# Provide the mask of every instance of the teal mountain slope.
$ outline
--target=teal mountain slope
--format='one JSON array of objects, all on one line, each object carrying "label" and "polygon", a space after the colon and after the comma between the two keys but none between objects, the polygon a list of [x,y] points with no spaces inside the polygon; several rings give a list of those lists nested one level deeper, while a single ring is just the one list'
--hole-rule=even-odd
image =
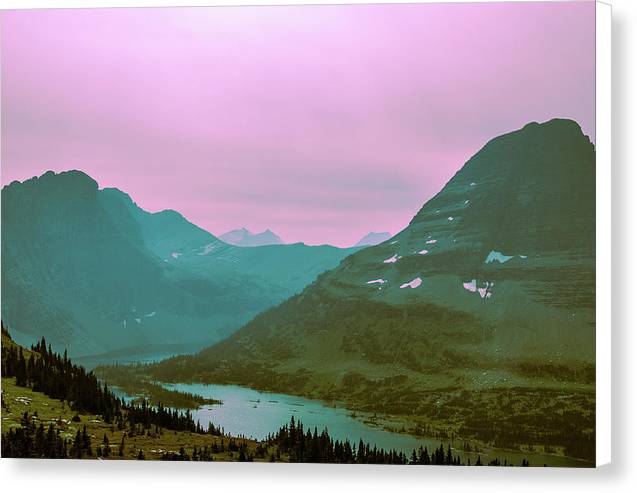
[{"label": "teal mountain slope", "polygon": [[330,247],[311,247],[301,244],[246,248],[231,246],[189,222],[180,213],[169,210],[151,214],[138,207],[128,195],[116,189],[99,190],[96,182],[82,172],[73,171],[57,174],[50,172],[24,182],[15,182],[2,189],[2,318],[25,343],[45,335],[57,348],[68,348],[72,355],[93,354],[133,347],[183,344],[202,347],[227,336],[258,313],[287,299],[355,250]]}]

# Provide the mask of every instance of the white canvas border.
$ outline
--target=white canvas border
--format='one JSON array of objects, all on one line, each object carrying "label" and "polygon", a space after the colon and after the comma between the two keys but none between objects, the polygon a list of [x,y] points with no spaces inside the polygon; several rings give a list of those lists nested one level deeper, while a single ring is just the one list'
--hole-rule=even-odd
[{"label": "white canvas border", "polygon": [[611,28],[612,6],[602,2],[596,2],[596,463],[598,467],[611,462],[611,339],[612,314],[611,309],[611,223],[612,219],[611,202]]},{"label": "white canvas border", "polygon": [[[596,158],[597,162],[596,189],[596,219],[597,233],[596,264],[597,268],[596,313],[596,462],[598,466],[611,463],[611,268],[612,264],[611,257],[611,5],[596,1]],[[173,0],[3,0],[0,10],[32,8],[71,8],[179,6],[300,4],[379,3],[425,3],[429,0],[402,1],[388,0],[309,0],[305,2],[290,0],[191,0],[184,2]],[[441,3],[458,2],[458,0],[435,0]],[[510,1],[535,1],[531,0],[505,0]],[[413,474],[407,474],[404,479],[408,479]],[[26,474],[27,469],[23,468],[21,473]],[[502,486],[507,481],[502,477]],[[97,471],[91,467],[92,475]],[[436,477],[431,473],[430,481]],[[468,478],[461,472],[460,477]],[[246,469],[239,469],[243,474]],[[479,0],[486,2],[495,0]],[[65,469],[67,465],[58,468]]]},{"label": "white canvas border", "polygon": [[279,5],[322,5],[345,4],[383,4],[436,3],[460,3],[539,2],[575,2],[588,0],[3,0],[0,10],[13,9],[54,8],[114,8],[137,7],[181,7],[210,6],[255,6],[262,5],[266,6]]}]

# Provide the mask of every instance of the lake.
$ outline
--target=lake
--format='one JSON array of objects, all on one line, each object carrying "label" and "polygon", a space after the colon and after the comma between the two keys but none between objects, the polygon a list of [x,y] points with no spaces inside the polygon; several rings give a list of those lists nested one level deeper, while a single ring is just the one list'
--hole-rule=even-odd
[{"label": "lake", "polygon": [[[359,438],[370,445],[386,449],[395,449],[409,455],[414,448],[427,447],[429,451],[440,446],[440,440],[419,438],[406,434],[390,432],[378,427],[368,424],[352,416],[350,410],[330,406],[322,402],[289,395],[257,391],[249,388],[233,385],[195,384],[165,384],[166,388],[192,393],[224,401],[219,405],[205,405],[192,412],[194,419],[199,421],[205,428],[210,421],[216,426],[223,428],[227,434],[262,440],[288,422],[291,416],[303,422],[305,428],[318,429],[319,433],[326,427],[333,439],[346,440],[358,445]],[[587,466],[591,464],[569,458],[540,454],[534,454],[498,449],[486,448],[480,453],[483,464],[496,457],[502,460],[506,459],[515,465],[519,465],[524,457],[529,459],[532,465],[569,466],[567,467]],[[451,444],[454,456],[459,453],[465,462],[467,457],[471,457],[473,463],[478,455],[457,450]]]}]

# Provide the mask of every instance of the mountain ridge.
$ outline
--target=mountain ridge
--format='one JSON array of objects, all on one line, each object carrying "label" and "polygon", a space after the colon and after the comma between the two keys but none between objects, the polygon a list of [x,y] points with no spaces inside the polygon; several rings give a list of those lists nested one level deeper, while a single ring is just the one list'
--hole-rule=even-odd
[{"label": "mountain ridge", "polygon": [[[171,210],[150,213],[140,208],[127,193],[115,188],[100,189],[96,181],[81,171],[75,170],[61,173],[47,172],[23,182],[14,182],[2,188],[2,316],[19,339],[27,345],[43,335],[57,347],[68,347],[70,354],[76,356],[123,350],[130,346],[189,344],[197,343],[202,347],[226,336],[261,311],[280,302],[297,292],[320,273],[336,264],[354,250],[281,245],[245,249],[229,245],[188,221],[178,212]],[[291,269],[294,264],[304,266],[301,271]]]}]

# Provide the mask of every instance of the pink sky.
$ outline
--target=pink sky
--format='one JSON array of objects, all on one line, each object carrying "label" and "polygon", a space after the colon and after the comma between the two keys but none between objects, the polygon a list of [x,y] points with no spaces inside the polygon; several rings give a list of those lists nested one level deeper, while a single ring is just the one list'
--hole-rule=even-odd
[{"label": "pink sky", "polygon": [[26,179],[49,170],[81,169],[95,178],[102,187],[113,186],[128,192],[141,207],[151,211],[173,208],[216,235],[243,225],[255,232],[270,228],[288,242],[352,244],[369,231],[398,232],[459,167],[489,139],[532,122],[558,117],[573,118],[594,140],[594,1],[537,3],[131,9],[59,10],[1,12],[2,112],[2,184]]}]

